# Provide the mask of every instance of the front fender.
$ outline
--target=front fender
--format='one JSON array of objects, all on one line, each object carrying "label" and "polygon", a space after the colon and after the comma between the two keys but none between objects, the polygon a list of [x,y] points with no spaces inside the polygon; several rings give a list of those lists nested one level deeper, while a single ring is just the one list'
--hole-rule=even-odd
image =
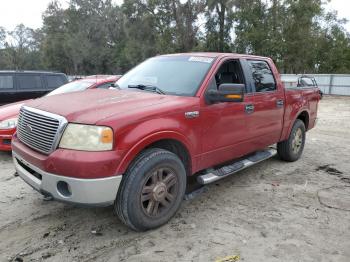
[{"label": "front fender", "polygon": [[[183,144],[186,148],[191,156],[194,156],[194,151],[193,146],[186,136],[178,132],[174,131],[169,131],[163,130],[165,131],[161,131],[154,133],[150,134],[142,138],[128,150],[118,166],[116,174],[124,174],[130,164],[141,151],[150,145],[156,142],[161,140],[170,139],[175,140]],[[191,164],[193,168],[196,164],[194,158],[191,157]]]},{"label": "front fender", "polygon": [[116,131],[116,148],[124,152],[120,162],[116,171],[117,174],[123,174],[133,159],[144,149],[155,142],[166,139],[172,139],[181,143],[187,150],[191,158],[191,164],[192,170],[196,170],[196,161],[194,156],[197,155],[200,148],[200,128],[199,119],[193,119],[189,120],[183,117],[182,113],[174,114],[164,116],[160,116],[156,118],[151,118],[122,127]]}]

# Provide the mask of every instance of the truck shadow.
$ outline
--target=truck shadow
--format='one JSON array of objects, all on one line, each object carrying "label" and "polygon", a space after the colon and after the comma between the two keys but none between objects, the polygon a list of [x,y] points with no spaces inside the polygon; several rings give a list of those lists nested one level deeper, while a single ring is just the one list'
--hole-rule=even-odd
[{"label": "truck shadow", "polygon": [[11,151],[7,152],[6,150],[6,152],[2,151],[0,151],[0,159],[5,161],[7,160],[11,160],[12,158],[12,153]]}]

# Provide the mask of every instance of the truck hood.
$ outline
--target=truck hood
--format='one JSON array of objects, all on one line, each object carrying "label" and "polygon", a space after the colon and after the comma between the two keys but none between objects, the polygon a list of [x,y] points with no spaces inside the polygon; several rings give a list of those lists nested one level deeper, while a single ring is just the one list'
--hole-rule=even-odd
[{"label": "truck hood", "polygon": [[8,119],[17,117],[19,113],[20,109],[24,104],[32,100],[24,100],[26,101],[22,101],[5,105],[0,107],[0,121],[2,121]]},{"label": "truck hood", "polygon": [[46,97],[34,100],[26,105],[27,106],[63,116],[70,122],[86,124],[96,124],[96,122],[110,117],[114,115],[125,113],[125,112],[130,113],[131,111],[138,110],[159,104],[165,103],[171,99],[171,96],[133,90],[114,90],[97,89],[81,92],[77,92]]}]

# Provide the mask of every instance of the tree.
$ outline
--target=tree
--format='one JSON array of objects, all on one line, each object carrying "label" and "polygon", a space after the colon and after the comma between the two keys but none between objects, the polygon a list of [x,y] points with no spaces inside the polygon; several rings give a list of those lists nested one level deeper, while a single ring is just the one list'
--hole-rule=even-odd
[{"label": "tree", "polygon": [[337,13],[325,13],[323,0],[167,0],[124,0],[120,6],[115,4],[115,0],[69,0],[68,8],[63,8],[57,0],[52,0],[43,15],[43,27],[35,30],[19,25],[11,33],[0,27],[0,69],[44,69],[61,71],[70,74],[98,74],[123,73],[143,60],[158,54],[194,51],[212,51],[245,53],[272,57],[282,72],[289,73],[340,72],[345,73],[350,71],[349,34],[343,27],[344,21],[337,19]]},{"label": "tree", "polygon": [[40,67],[41,61],[37,60],[37,63],[32,63],[30,57],[32,57],[32,54],[39,51],[35,39],[36,33],[33,29],[26,27],[22,24],[20,24],[12,31],[8,32],[9,40],[5,44],[5,50],[9,59],[10,67],[13,69],[24,69],[31,68],[36,69]]},{"label": "tree", "polygon": [[335,73],[349,73],[350,69],[350,35],[344,30],[343,25],[346,21],[342,20],[338,20],[335,13],[328,13],[325,17],[324,22],[325,26],[324,28],[320,28],[319,33],[316,51],[317,71],[319,73],[326,73],[330,72]]},{"label": "tree", "polygon": [[221,52],[230,50],[230,44],[231,40],[230,33],[231,32],[233,19],[232,20],[233,13],[233,9],[236,1],[232,0],[207,0],[207,10],[206,14],[207,22],[206,26],[207,36],[207,49],[214,51],[219,51]]},{"label": "tree", "polygon": [[0,48],[4,48],[5,44],[6,36],[6,32],[4,28],[2,27],[0,27]]},{"label": "tree", "polygon": [[42,47],[42,51],[44,59],[44,63],[47,68],[51,70],[55,70],[67,73],[72,73],[71,66],[71,62],[69,57],[64,47],[66,40],[66,24],[70,22],[66,18],[65,11],[57,1],[52,1],[48,6],[46,10],[43,15],[43,26],[42,30],[45,36],[43,40]]}]

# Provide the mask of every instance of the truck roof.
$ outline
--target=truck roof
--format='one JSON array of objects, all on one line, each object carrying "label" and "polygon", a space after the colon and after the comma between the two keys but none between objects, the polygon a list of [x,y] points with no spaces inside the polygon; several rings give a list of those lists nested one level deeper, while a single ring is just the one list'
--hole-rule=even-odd
[{"label": "truck roof", "polygon": [[271,58],[260,56],[244,54],[230,53],[211,52],[189,52],[187,53],[182,53],[170,54],[160,55],[163,56],[179,56],[183,55],[194,56],[199,56],[210,57],[214,58],[230,56],[234,56],[238,58],[245,58],[264,59],[269,59]]},{"label": "truck roof", "polygon": [[42,74],[65,74],[61,72],[50,71],[38,70],[0,70],[0,73],[18,73],[35,74],[39,73]]}]

